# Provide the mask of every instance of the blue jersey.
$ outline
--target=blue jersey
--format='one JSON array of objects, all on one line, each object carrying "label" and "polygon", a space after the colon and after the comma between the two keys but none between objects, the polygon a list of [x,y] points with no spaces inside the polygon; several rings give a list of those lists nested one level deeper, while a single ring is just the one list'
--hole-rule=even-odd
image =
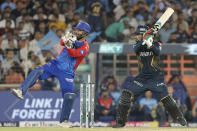
[{"label": "blue jersey", "polygon": [[[65,47],[63,48],[61,52],[56,59],[52,60],[51,62],[55,64],[58,68],[59,69],[66,73],[67,74],[74,76],[74,73],[76,69],[85,56],[88,52],[89,50],[89,46],[87,42],[88,41],[85,41],[81,42],[77,42],[73,43],[74,47],[74,49],[68,49]],[[62,40],[60,44],[63,45],[63,44]]]}]

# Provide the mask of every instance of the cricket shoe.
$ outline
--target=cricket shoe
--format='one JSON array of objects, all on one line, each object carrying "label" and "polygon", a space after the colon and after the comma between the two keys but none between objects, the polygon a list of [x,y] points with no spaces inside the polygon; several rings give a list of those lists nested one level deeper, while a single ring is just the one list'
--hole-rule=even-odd
[{"label": "cricket shoe", "polygon": [[181,117],[176,120],[183,126],[187,126],[187,122],[184,117]]},{"label": "cricket shoe", "polygon": [[23,98],[24,100],[22,93],[23,92],[19,89],[12,89],[12,94],[16,96],[17,97],[22,100]]},{"label": "cricket shoe", "polygon": [[72,126],[67,120],[59,124],[59,127],[66,128],[72,128]]}]

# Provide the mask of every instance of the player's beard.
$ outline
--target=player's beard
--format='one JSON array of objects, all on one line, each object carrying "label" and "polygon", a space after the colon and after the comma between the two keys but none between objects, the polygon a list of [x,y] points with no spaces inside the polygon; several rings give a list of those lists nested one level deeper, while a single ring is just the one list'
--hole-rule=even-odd
[{"label": "player's beard", "polygon": [[79,35],[78,33],[77,38],[78,41],[82,39],[84,36],[85,35],[81,34]]},{"label": "player's beard", "polygon": [[82,34],[76,34],[77,38],[78,41],[85,37],[86,35],[87,37],[87,33],[85,32]]}]

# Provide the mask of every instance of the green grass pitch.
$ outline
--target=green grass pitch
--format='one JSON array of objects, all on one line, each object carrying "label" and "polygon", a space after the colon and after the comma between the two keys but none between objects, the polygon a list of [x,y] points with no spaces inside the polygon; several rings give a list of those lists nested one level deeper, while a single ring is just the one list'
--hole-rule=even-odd
[{"label": "green grass pitch", "polygon": [[23,127],[25,128],[21,127],[2,127],[1,126],[0,131],[197,131],[197,128],[180,127],[161,127],[157,128],[143,127],[134,127],[122,128],[116,129],[109,127],[105,128],[101,127],[89,128],[71,128],[67,129],[61,128],[45,128],[39,127],[41,128]]}]

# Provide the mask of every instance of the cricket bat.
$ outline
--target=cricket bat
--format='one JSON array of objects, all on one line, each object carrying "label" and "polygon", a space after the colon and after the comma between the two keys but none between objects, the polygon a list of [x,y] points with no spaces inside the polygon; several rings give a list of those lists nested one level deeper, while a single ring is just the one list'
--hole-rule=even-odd
[{"label": "cricket bat", "polygon": [[[149,34],[156,34],[162,27],[171,16],[174,12],[174,10],[172,8],[168,7],[164,13],[155,24],[154,24],[152,28],[147,31],[143,36],[143,40],[147,40],[151,35]],[[146,44],[145,43],[144,41],[142,45]]]},{"label": "cricket bat", "polygon": [[164,13],[154,25],[152,28],[153,29],[153,33],[156,34],[162,27],[171,16],[174,12],[174,10],[172,8],[168,7]]}]

